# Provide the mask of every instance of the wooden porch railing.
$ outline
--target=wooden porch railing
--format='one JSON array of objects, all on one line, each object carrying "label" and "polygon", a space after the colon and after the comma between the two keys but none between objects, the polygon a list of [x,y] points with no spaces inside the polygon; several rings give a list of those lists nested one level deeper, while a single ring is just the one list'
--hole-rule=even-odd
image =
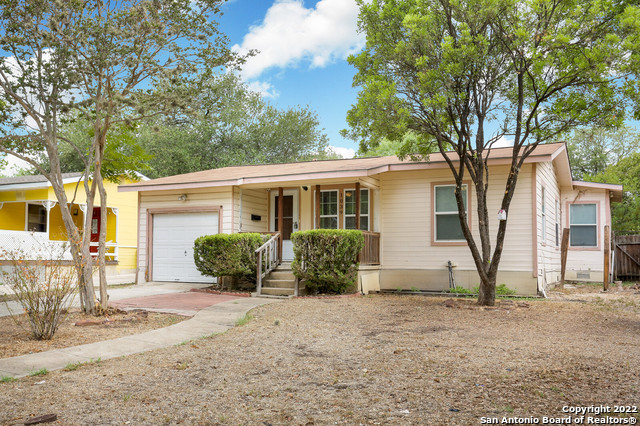
[{"label": "wooden porch railing", "polygon": [[257,282],[257,294],[260,295],[262,287],[262,279],[274,269],[275,269],[281,260],[281,254],[279,251],[279,244],[281,235],[279,232],[274,234],[271,238],[255,251],[257,255],[257,270],[256,274]]},{"label": "wooden porch railing", "polygon": [[361,265],[380,265],[380,233],[367,231],[362,231],[364,238],[364,246],[362,250],[359,255],[359,261]]}]

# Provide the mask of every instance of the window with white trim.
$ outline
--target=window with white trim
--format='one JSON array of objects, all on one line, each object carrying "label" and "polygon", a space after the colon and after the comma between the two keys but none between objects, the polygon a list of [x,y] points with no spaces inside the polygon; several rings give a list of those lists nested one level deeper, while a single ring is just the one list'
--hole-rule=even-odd
[{"label": "window with white trim", "polygon": [[598,243],[597,234],[597,204],[570,204],[569,209],[570,235],[570,246],[577,247],[597,247]]},{"label": "window with white trim", "polygon": [[[344,229],[356,229],[356,204],[355,189],[346,189],[344,192]],[[369,189],[360,189],[360,230],[365,231],[369,230]]]},{"label": "window with white trim", "polygon": [[546,206],[545,187],[542,187],[541,192],[541,216],[542,238],[542,243],[546,243]]},{"label": "window with white trim", "polygon": [[[465,241],[464,235],[460,223],[455,193],[456,185],[436,185],[434,188],[434,228],[435,236],[434,240],[438,242],[459,241]],[[462,195],[465,210],[468,215],[467,196],[467,184],[462,185]]]},{"label": "window with white trim", "polygon": [[320,196],[320,229],[338,229],[338,190],[322,190]]},{"label": "window with white trim", "polygon": [[27,204],[27,231],[34,232],[47,232],[47,211],[45,207],[41,205],[37,204]]}]

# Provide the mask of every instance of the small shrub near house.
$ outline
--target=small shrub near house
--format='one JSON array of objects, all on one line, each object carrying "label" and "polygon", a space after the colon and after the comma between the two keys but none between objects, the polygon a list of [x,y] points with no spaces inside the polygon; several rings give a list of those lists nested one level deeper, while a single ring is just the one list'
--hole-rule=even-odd
[{"label": "small shrub near house", "polygon": [[9,265],[1,274],[3,282],[14,292],[24,312],[13,312],[8,302],[6,307],[19,325],[23,322],[18,320],[23,314],[27,317],[33,337],[38,340],[48,340],[52,339],[59,326],[66,316],[69,308],[77,291],[77,277],[75,269],[63,263],[65,247],[58,248],[53,248],[49,250],[45,247],[41,248],[40,252],[49,252],[46,256],[26,252],[20,249],[12,250],[3,250],[0,254],[0,258],[7,261]]},{"label": "small shrub near house", "polygon": [[364,238],[361,231],[355,230],[333,230],[320,229],[292,233],[292,239],[295,258],[292,264],[293,273],[303,282],[310,293],[344,293],[349,289],[355,287],[358,268],[357,257],[364,245]]},{"label": "small shrub near house", "polygon": [[231,277],[255,282],[256,270],[256,257],[255,252],[263,243],[266,238],[257,233],[242,233],[240,234],[222,234],[210,235],[197,238],[194,243],[194,259],[197,269],[204,275],[214,277]]}]

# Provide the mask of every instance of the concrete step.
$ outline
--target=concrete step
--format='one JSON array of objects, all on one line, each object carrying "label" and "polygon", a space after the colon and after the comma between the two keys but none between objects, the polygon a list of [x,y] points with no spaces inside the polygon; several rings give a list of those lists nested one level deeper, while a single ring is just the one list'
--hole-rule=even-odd
[{"label": "concrete step", "polygon": [[284,288],[289,288],[293,289],[295,286],[295,280],[277,279],[273,279],[270,277],[263,280],[263,287]]},{"label": "concrete step", "polygon": [[262,287],[261,295],[286,296],[291,296],[295,293],[293,288],[287,288],[267,287]]},{"label": "concrete step", "polygon": [[291,271],[291,263],[282,263],[275,268],[276,271]]},{"label": "concrete step", "polygon": [[282,296],[276,295],[271,295],[263,294],[259,295],[255,292],[253,293],[251,293],[251,297],[255,297],[271,299],[288,299],[292,297],[291,295],[280,295]]},{"label": "concrete step", "polygon": [[268,276],[269,279],[284,280],[295,280],[295,276],[291,271],[283,270],[273,270]]}]

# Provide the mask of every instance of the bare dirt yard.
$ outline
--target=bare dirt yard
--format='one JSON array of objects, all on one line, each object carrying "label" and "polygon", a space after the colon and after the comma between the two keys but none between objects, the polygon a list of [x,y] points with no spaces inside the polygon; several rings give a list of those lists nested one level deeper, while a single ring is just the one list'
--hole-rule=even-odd
[{"label": "bare dirt yard", "polygon": [[[225,333],[153,352],[87,365],[73,371],[62,371],[0,384],[0,424],[20,423],[30,416],[57,413],[59,424],[342,424],[381,424],[470,425],[481,424],[481,418],[519,418],[568,417],[562,407],[639,405],[640,397],[640,297],[631,291],[622,305],[588,301],[537,300],[500,302],[497,309],[478,308],[472,299],[449,300],[435,297],[381,295],[338,299],[295,299],[260,307],[251,312],[254,319]],[[614,417],[624,417],[628,414],[610,414]]]},{"label": "bare dirt yard", "polygon": [[[27,316],[21,315],[16,318],[8,317],[0,317],[0,358],[5,358],[74,346],[136,334],[159,328],[163,328],[179,322],[185,320],[183,316],[150,312],[127,312],[119,310],[112,310],[109,314],[97,317],[83,314],[77,309],[72,309],[61,324],[52,340],[35,340],[32,336]],[[89,323],[91,325],[75,326],[77,322]]]}]

